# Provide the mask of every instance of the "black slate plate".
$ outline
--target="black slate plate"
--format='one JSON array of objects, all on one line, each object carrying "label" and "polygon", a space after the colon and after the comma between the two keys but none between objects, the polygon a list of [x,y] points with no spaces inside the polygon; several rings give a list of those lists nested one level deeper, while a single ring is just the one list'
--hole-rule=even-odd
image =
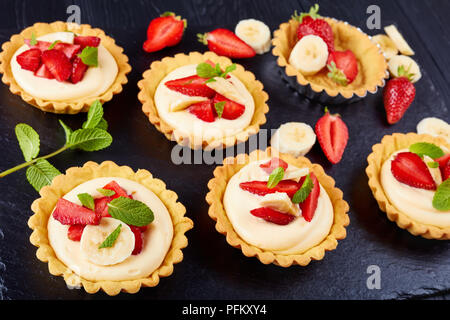
[{"label": "black slate plate", "polygon": [[[385,134],[414,131],[418,121],[427,116],[437,116],[449,121],[450,81],[450,43],[445,32],[450,26],[447,16],[450,12],[450,3],[446,1],[320,1],[322,14],[338,18],[358,26],[370,34],[378,33],[365,28],[367,6],[375,3],[381,7],[383,25],[395,22],[417,52],[415,57],[422,66],[423,78],[417,85],[417,98],[401,122],[394,126],[387,126],[380,92],[352,105],[332,106],[331,111],[340,113],[349,127],[350,141],[341,163],[335,166],[329,165],[317,144],[307,157],[324,166],[328,174],[334,177],[351,207],[347,238],[339,243],[337,250],[327,253],[324,260],[305,267],[282,268],[262,265],[258,260],[244,257],[239,250],[230,247],[222,236],[215,231],[213,222],[207,215],[208,207],[204,199],[214,166],[200,165],[173,165],[170,155],[174,145],[155,129],[141,111],[136,83],[151,62],[179,52],[204,51],[204,47],[196,41],[196,33],[209,31],[218,26],[233,28],[240,19],[252,17],[265,21],[273,31],[296,10],[305,11],[314,1],[229,0],[225,1],[102,1],[74,1],[82,9],[82,21],[103,29],[124,48],[133,68],[123,92],[105,105],[105,114],[115,141],[110,148],[96,153],[69,151],[52,159],[52,163],[62,171],[90,160],[98,162],[110,160],[122,165],[147,169],[177,192],[196,226],[188,233],[189,245],[184,251],[185,257],[171,277],[163,279],[156,288],[143,289],[136,295],[121,294],[117,298],[126,299],[378,299],[444,296],[450,291],[450,254],[448,242],[427,240],[413,236],[391,223],[379,209],[368,187],[365,173],[366,159],[372,145],[380,141]],[[27,240],[31,232],[27,226],[31,202],[39,196],[26,181],[22,171],[0,180],[0,299],[96,299],[108,297],[102,293],[90,295],[81,290],[68,290],[62,278],[50,276],[46,265],[35,258],[36,248]],[[41,134],[41,150],[45,155],[64,143],[64,134],[56,119],[61,119],[74,128],[80,127],[86,115],[60,116],[45,113],[29,106],[2,85],[0,89],[0,144],[2,152],[0,171],[22,162],[21,154],[14,135],[14,126],[20,122],[28,123]],[[268,120],[264,128],[273,129],[288,121],[301,121],[313,125],[322,114],[324,106],[301,97],[281,80],[275,59],[270,53],[250,60],[237,61],[253,72],[264,85],[270,97]],[[4,1],[0,2],[0,43],[7,41],[11,35],[38,21],[48,22],[67,19],[66,9],[69,4],[58,1]],[[180,45],[155,54],[147,54],[140,49],[149,20],[167,10],[173,10],[189,20],[189,27]],[[366,285],[367,268],[372,265],[380,266],[381,274],[381,290],[369,290]]]}]

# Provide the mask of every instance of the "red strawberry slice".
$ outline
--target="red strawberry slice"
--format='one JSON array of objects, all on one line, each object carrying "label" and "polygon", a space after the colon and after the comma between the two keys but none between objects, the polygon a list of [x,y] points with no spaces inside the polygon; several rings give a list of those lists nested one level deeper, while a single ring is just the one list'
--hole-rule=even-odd
[{"label": "red strawberry slice", "polygon": [[266,163],[260,165],[260,169],[261,167],[266,173],[271,174],[273,170],[274,170],[279,167],[281,167],[286,170],[288,167],[288,163],[287,163],[281,159],[277,158],[272,158],[271,160]]},{"label": "red strawberry slice", "polygon": [[38,49],[42,52],[46,51],[50,46],[53,43],[45,41],[40,41],[39,39],[35,45],[31,45],[31,40],[29,39],[25,39],[24,41],[29,47],[34,49]]},{"label": "red strawberry slice", "polygon": [[216,54],[226,56],[232,58],[250,58],[255,56],[256,54],[253,48],[251,47],[238,37],[231,31],[226,29],[219,28],[213,31],[209,32],[205,34],[199,34],[198,37],[200,42],[208,46],[209,50],[215,52]]},{"label": "red strawberry slice", "polygon": [[135,245],[132,255],[137,255],[142,251],[143,243],[143,232],[140,227],[132,226],[131,225],[129,226],[135,237]]},{"label": "red strawberry slice", "polygon": [[38,77],[49,79],[54,79],[54,77],[48,70],[44,64],[42,64],[39,68],[39,69],[35,71],[34,75]]},{"label": "red strawberry slice", "polygon": [[316,134],[318,138],[319,143],[327,158],[331,163],[336,164],[340,162],[342,158],[344,152],[348,141],[348,129],[346,125],[342,120],[339,115],[331,115],[326,108],[326,113],[317,123],[315,128]]},{"label": "red strawberry slice", "polygon": [[441,180],[445,181],[450,178],[450,161],[448,161],[442,172],[442,175],[443,179]]},{"label": "red strawberry slice", "polygon": [[245,111],[245,106],[236,102],[233,101],[225,97],[218,93],[214,96],[213,102],[214,106],[217,103],[221,102],[225,102],[222,115],[221,117],[228,120],[233,120],[239,118]]},{"label": "red strawberry slice", "polygon": [[240,188],[251,193],[256,194],[262,196],[269,194],[280,192],[281,193],[287,193],[289,197],[293,197],[296,192],[298,191],[301,186],[301,184],[291,180],[283,180],[278,183],[274,188],[267,188],[267,181],[256,181],[246,182],[240,183]]},{"label": "red strawberry slice", "polygon": [[104,186],[103,189],[111,190],[115,192],[116,193],[112,196],[110,197],[113,199],[120,197],[125,197],[130,198],[130,197],[124,189],[115,181],[111,181],[111,182]]},{"label": "red strawberry slice", "polygon": [[328,58],[327,65],[330,73],[327,75],[337,83],[341,85],[346,86],[354,81],[358,74],[358,67],[357,58],[351,50],[344,51],[335,51],[330,53]]},{"label": "red strawberry slice", "polygon": [[81,50],[81,46],[79,45],[74,45],[67,43],[58,43],[54,46],[53,50],[58,50],[63,52],[69,59],[70,60],[72,60],[75,55]]},{"label": "red strawberry slice", "polygon": [[450,160],[450,153],[449,153],[447,154],[446,154],[442,157],[435,159],[435,161],[439,163],[440,168],[441,168],[445,167]]},{"label": "red strawberry slice", "polygon": [[82,234],[86,225],[80,225],[76,224],[78,225],[71,225],[68,230],[68,238],[73,241],[75,241],[77,242],[81,240]]},{"label": "red strawberry slice", "polygon": [[187,109],[190,113],[194,115],[201,120],[205,121],[206,122],[214,122],[215,118],[213,107],[210,99],[206,101],[200,102],[192,105]]},{"label": "red strawberry slice", "polygon": [[186,21],[177,16],[173,13],[167,13],[162,16],[152,20],[149,25],[147,31],[147,39],[144,43],[143,48],[146,52],[153,52],[158,51],[166,47],[174,46],[180,42],[184,33],[184,30],[186,25]]},{"label": "red strawberry slice", "polygon": [[72,69],[72,73],[70,79],[70,81],[74,84],[75,84],[82,80],[86,71],[88,68],[88,66],[82,62],[81,57],[80,59],[77,55],[74,60],[73,62]]},{"label": "red strawberry slice", "polygon": [[263,219],[269,222],[279,225],[286,225],[293,221],[295,218],[295,216],[288,214],[282,213],[272,209],[264,207],[265,208],[261,208],[255,209],[250,211],[251,214],[255,216]]},{"label": "red strawberry slice", "polygon": [[34,72],[40,67],[41,63],[41,51],[38,49],[30,49],[18,55],[16,59],[17,59],[17,63],[22,67],[22,69],[28,70]]},{"label": "red strawberry slice", "polygon": [[95,209],[96,214],[100,216],[101,217],[111,217],[111,216],[108,212],[108,203],[112,201],[114,199],[111,197],[104,197],[100,198],[94,199]]},{"label": "red strawberry slice", "polygon": [[410,152],[404,152],[397,154],[391,164],[391,169],[392,173],[396,179],[400,182],[408,185],[412,187],[424,189],[429,190],[436,190],[437,186],[427,166],[417,154]]},{"label": "red strawberry slice", "polygon": [[94,225],[98,224],[101,218],[93,211],[84,207],[71,202],[65,199],[59,199],[53,212],[53,216],[55,220],[59,221],[62,225],[74,225],[78,224],[87,225],[87,224]]},{"label": "red strawberry slice", "polygon": [[[310,178],[312,179],[314,186],[311,192],[305,200],[301,203],[299,205],[302,211],[302,215],[306,221],[311,222],[314,216],[318,203],[318,199],[320,195],[320,186],[319,182],[317,178],[312,171],[311,173],[310,171]],[[300,181],[299,182],[300,185],[303,185],[304,181],[305,181],[306,177],[302,177]]]},{"label": "red strawberry slice", "polygon": [[63,52],[56,50],[47,50],[42,53],[42,61],[51,74],[55,77],[55,79],[61,82],[68,80],[71,75],[72,71],[72,64],[65,54]]},{"label": "red strawberry slice", "polygon": [[181,93],[185,95],[192,96],[197,96],[211,98],[215,95],[215,91],[208,87],[205,83],[208,79],[202,78],[196,75],[191,76],[166,82],[165,85],[170,89]]},{"label": "red strawberry slice", "polygon": [[80,46],[80,50],[82,50],[86,47],[88,46],[91,47],[98,47],[101,41],[102,40],[98,37],[92,36],[75,36],[74,39],[74,44]]}]

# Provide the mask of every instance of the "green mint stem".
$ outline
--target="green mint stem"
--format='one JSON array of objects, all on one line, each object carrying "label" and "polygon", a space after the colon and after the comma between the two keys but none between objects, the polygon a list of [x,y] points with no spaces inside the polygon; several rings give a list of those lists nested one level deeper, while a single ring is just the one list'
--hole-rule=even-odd
[{"label": "green mint stem", "polygon": [[21,164],[0,173],[0,178],[5,177],[5,176],[24,168],[34,164],[35,163],[39,160],[42,159],[47,159],[56,155],[70,148],[70,145],[65,144],[62,148],[61,148],[50,154],[36,158],[32,160]]}]

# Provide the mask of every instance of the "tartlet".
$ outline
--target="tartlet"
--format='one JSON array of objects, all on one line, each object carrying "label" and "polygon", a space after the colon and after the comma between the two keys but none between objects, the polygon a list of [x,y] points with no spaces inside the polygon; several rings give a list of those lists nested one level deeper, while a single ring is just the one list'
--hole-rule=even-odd
[{"label": "tartlet", "polygon": [[394,222],[401,228],[406,230],[416,236],[421,236],[427,239],[431,239],[446,240],[450,239],[450,227],[443,228],[433,225],[424,223],[417,221],[403,212],[393,205],[386,194],[381,181],[381,171],[384,163],[396,152],[400,150],[407,149],[413,144],[421,142],[425,142],[432,143],[438,146],[444,147],[450,150],[450,146],[443,138],[435,137],[428,135],[419,135],[415,133],[404,134],[396,133],[394,134],[385,136],[380,143],[373,146],[373,152],[367,157],[368,165],[366,169],[366,173],[369,179],[368,183],[373,195],[377,201],[380,209],[385,212],[389,220]]},{"label": "tartlet", "polygon": [[[89,25],[85,24],[80,25],[72,23],[67,23],[58,21],[51,23],[36,23],[32,26],[27,28],[20,33],[12,36],[10,40],[2,45],[2,51],[0,54],[0,73],[3,74],[2,81],[9,86],[11,92],[20,96],[26,102],[46,112],[74,114],[88,111],[93,101],[98,100],[103,103],[112,99],[113,95],[121,92],[123,85],[127,83],[127,74],[131,71],[131,67],[128,63],[128,57],[123,53],[123,49],[115,44],[115,40],[108,36],[101,29],[93,28]],[[116,62],[118,69],[117,75],[111,86],[99,96],[57,101],[44,99],[35,97],[19,86],[12,72],[10,62],[16,52],[24,43],[24,39],[30,39],[33,33],[37,38],[50,33],[70,31],[83,36],[95,36],[101,38],[101,43],[109,52],[113,57]]]},{"label": "tartlet", "polygon": [[297,41],[297,29],[299,25],[298,21],[294,19],[280,25],[279,29],[274,32],[274,36],[272,43],[274,47],[272,51],[273,55],[277,57],[277,63],[281,68],[280,72],[283,79],[292,87],[297,91],[310,99],[324,103],[335,104],[353,102],[362,99],[369,93],[376,93],[380,87],[384,87],[385,81],[388,77],[387,64],[382,52],[377,45],[372,42],[370,37],[357,28],[348,24],[349,23],[330,18],[324,18],[330,25],[334,34],[334,42],[336,50],[344,50],[348,49],[352,50],[358,60],[359,73],[355,80],[346,87],[337,85],[334,81],[328,78],[326,68],[317,74],[310,76],[304,76],[288,62],[290,54]]},{"label": "tartlet", "polygon": [[[216,168],[214,171],[214,178],[210,180],[208,184],[209,192],[206,197],[206,201],[210,206],[208,213],[211,218],[216,221],[216,230],[220,233],[226,236],[226,241],[232,246],[236,248],[240,248],[243,254],[248,257],[256,257],[264,264],[273,264],[283,267],[288,267],[294,265],[306,266],[313,260],[323,260],[325,252],[333,250],[337,247],[338,241],[346,237],[346,231],[345,227],[348,226],[350,221],[347,213],[349,209],[347,202],[343,200],[343,195],[342,191],[335,187],[335,181],[330,176],[326,175],[322,167],[317,164],[312,164],[306,157],[301,157],[295,158],[286,154],[279,154],[273,153],[270,147],[265,151],[256,150],[249,155],[245,154],[241,154],[236,157],[228,158],[223,161],[224,165]],[[315,175],[330,199],[333,209],[333,221],[328,235],[318,244],[301,253],[283,254],[277,253],[270,250],[264,250],[258,247],[248,243],[236,232],[226,212],[223,200],[226,189],[230,179],[244,167],[251,162],[271,158],[272,153],[289,164],[301,168],[309,168]]]},{"label": "tartlet", "polygon": [[[35,214],[29,218],[28,225],[33,231],[30,237],[30,242],[38,248],[36,255],[42,262],[48,262],[49,271],[52,275],[63,276],[69,287],[83,287],[89,293],[95,293],[101,289],[109,295],[116,295],[123,291],[130,293],[137,293],[141,287],[155,287],[159,282],[160,278],[170,276],[173,272],[173,265],[182,261],[183,255],[181,250],[187,246],[188,241],[184,233],[193,228],[193,222],[185,216],[186,209],[181,203],[177,202],[177,193],[166,189],[164,182],[158,179],[153,178],[151,173],[142,169],[135,172],[128,166],[119,166],[109,160],[99,164],[92,162],[88,162],[82,167],[69,168],[66,173],[56,177],[50,186],[43,187],[40,192],[41,198],[34,201],[31,207]],[[115,177],[127,179],[138,183],[155,194],[161,201],[169,212],[173,227],[173,235],[171,244],[160,266],[147,277],[123,281],[101,280],[88,280],[81,277],[59,260],[51,245],[47,228],[50,217],[59,199],[77,186],[87,181],[102,177]]]},{"label": "tartlet", "polygon": [[142,109],[156,129],[165,135],[168,140],[175,141],[181,145],[187,145],[193,149],[201,148],[209,150],[219,148],[224,148],[229,147],[241,142],[248,140],[249,136],[255,134],[259,131],[260,126],[266,122],[266,114],[269,109],[267,103],[268,95],[263,89],[263,84],[255,79],[254,74],[244,69],[242,65],[236,64],[236,70],[231,74],[243,83],[253,99],[254,103],[254,112],[250,122],[245,128],[235,134],[217,138],[205,139],[201,136],[198,140],[194,137],[181,134],[177,134],[177,129],[162,119],[158,111],[155,100],[155,93],[162,80],[170,73],[176,69],[184,66],[203,63],[208,60],[214,63],[219,63],[222,68],[232,65],[232,61],[225,57],[219,56],[212,52],[207,52],[203,54],[196,52],[192,52],[188,54],[178,54],[173,57],[167,57],[159,61],[153,62],[148,70],[143,73],[143,79],[137,83],[140,90],[138,97],[142,104]]}]

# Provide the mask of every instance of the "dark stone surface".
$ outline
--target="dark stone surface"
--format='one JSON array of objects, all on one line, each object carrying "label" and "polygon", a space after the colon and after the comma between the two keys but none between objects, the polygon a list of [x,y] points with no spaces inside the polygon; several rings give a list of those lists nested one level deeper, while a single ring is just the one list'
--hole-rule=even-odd
[{"label": "dark stone surface", "polygon": [[[68,151],[52,159],[52,163],[62,171],[90,160],[98,162],[112,160],[119,164],[149,170],[179,194],[181,202],[187,207],[187,215],[194,220],[195,228],[188,233],[189,243],[183,263],[176,265],[173,276],[161,280],[157,287],[143,289],[136,295],[122,294],[115,298],[129,299],[335,299],[448,298],[450,287],[450,259],[449,242],[432,241],[412,236],[387,220],[372,197],[365,174],[366,158],[374,144],[387,134],[414,131],[418,121],[427,116],[437,116],[449,121],[450,82],[450,40],[447,32],[449,28],[450,1],[440,1],[320,1],[322,14],[347,21],[372,34],[365,26],[367,5],[378,4],[381,8],[383,26],[395,22],[415,50],[424,77],[417,85],[417,98],[399,125],[387,126],[380,92],[358,103],[332,107],[332,112],[339,112],[349,127],[350,141],[341,163],[335,166],[329,165],[317,144],[308,156],[314,162],[320,163],[336,180],[351,208],[347,239],[339,242],[337,250],[327,253],[324,261],[311,263],[308,267],[283,268],[262,265],[258,260],[244,257],[239,250],[230,247],[222,236],[215,231],[213,222],[207,215],[208,207],[204,199],[214,166],[200,165],[173,165],[169,154],[175,144],[167,140],[148,122],[137,99],[137,82],[152,61],[181,52],[202,51],[206,48],[196,42],[196,33],[208,31],[220,26],[231,28],[241,19],[253,17],[265,21],[274,31],[280,23],[288,20],[294,10],[306,11],[315,1],[228,0],[184,1],[165,0],[153,1],[13,1],[1,0],[0,5],[0,43],[37,21],[48,22],[67,19],[66,9],[72,2],[81,6],[82,22],[101,28],[121,45],[130,59],[133,70],[123,92],[105,105],[105,114],[115,141],[109,149],[93,153]],[[0,182],[0,299],[99,299],[108,297],[102,293],[90,295],[81,290],[68,290],[62,278],[50,276],[46,265],[35,258],[36,248],[30,244],[27,220],[31,214],[30,205],[38,195],[27,182],[23,171],[8,176]],[[61,119],[74,128],[80,127],[86,115],[60,116],[44,113],[28,105],[1,84],[0,89],[0,142],[1,150],[0,171],[22,162],[22,158],[14,133],[16,123],[25,122],[34,127],[41,136],[41,155],[50,152],[64,143],[64,134],[56,119]],[[313,125],[322,114],[324,106],[308,101],[293,91],[280,79],[274,57],[269,53],[250,60],[237,61],[255,73],[270,95],[268,120],[264,128],[275,128],[287,121],[301,121]],[[180,45],[154,54],[148,54],[140,50],[149,20],[168,9],[188,18],[189,26]],[[381,269],[381,290],[368,290],[366,286],[368,265],[378,265]]]}]

